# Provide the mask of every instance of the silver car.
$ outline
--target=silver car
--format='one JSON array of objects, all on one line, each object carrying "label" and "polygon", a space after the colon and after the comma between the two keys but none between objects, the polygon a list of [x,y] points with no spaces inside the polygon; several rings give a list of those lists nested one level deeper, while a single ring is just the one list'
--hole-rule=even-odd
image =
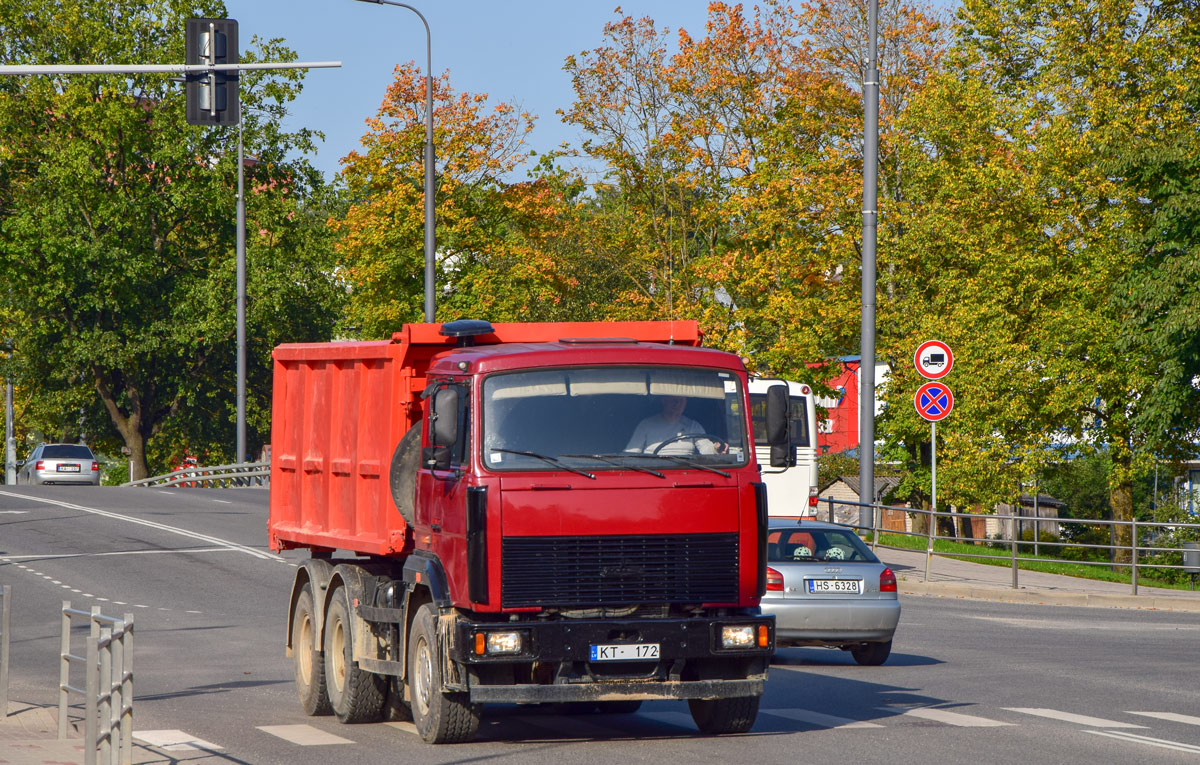
[{"label": "silver car", "polygon": [[90,448],[81,444],[42,444],[35,449],[28,459],[22,462],[18,476],[18,483],[38,485],[49,484],[77,484],[100,485],[100,465]]},{"label": "silver car", "polygon": [[849,651],[858,664],[878,666],[887,660],[901,612],[895,576],[849,528],[817,521],[803,520],[798,523],[774,523],[769,527],[766,594],[761,601],[762,611],[776,615],[777,646],[827,646]]}]

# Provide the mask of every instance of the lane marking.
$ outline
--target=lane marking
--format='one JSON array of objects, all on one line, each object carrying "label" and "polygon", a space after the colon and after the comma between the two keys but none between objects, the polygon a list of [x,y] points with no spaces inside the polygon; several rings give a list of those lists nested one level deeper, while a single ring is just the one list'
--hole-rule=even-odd
[{"label": "lane marking", "polygon": [[802,722],[825,729],[852,729],[883,728],[880,724],[843,718],[803,709],[770,709],[768,710],[760,710],[761,713],[783,718]]},{"label": "lane marking", "polygon": [[1200,753],[1200,746],[1179,742],[1154,738],[1125,732],[1099,731],[1086,731],[1087,733],[1104,736],[1133,743],[1140,743],[1161,748],[1192,753]]},{"label": "lane marking", "polygon": [[1134,728],[1143,729],[1147,726],[1115,721],[1043,708],[1005,708],[1005,710],[1026,714],[1099,728]]},{"label": "lane marking", "polygon": [[218,499],[214,499],[211,501],[218,503],[228,504],[232,504],[232,501],[222,500]]},{"label": "lane marking", "polygon": [[258,726],[257,729],[294,744],[302,746],[312,746],[342,744],[352,744],[356,742],[335,735],[306,724],[293,724],[289,725]]},{"label": "lane marking", "polygon": [[1128,714],[1150,717],[1168,721],[1177,722],[1195,725],[1200,725],[1200,717],[1170,712],[1156,712],[1134,711],[1127,711]]},{"label": "lane marking", "polygon": [[1013,725],[1009,723],[950,711],[944,709],[925,707],[907,709],[887,708],[879,708],[885,712],[924,719],[958,727],[996,727]]},{"label": "lane marking", "polygon": [[263,560],[280,560],[279,556],[226,540],[172,526],[117,513],[55,500],[4,491],[0,491],[0,495],[28,501],[34,501],[108,518],[127,522],[171,533],[238,551]]},{"label": "lane marking", "polygon": [[30,511],[24,510],[0,510],[0,514],[26,514]]},{"label": "lane marking", "polygon": [[198,547],[167,550],[136,550],[90,553],[33,554],[27,555],[6,555],[1,559],[10,561],[21,560],[50,560],[61,559],[134,555],[169,554],[184,554],[214,552],[234,552],[228,548],[224,547]]},{"label": "lane marking", "polygon": [[220,751],[222,747],[207,741],[192,736],[180,730],[170,729],[163,730],[135,731],[133,736],[136,741],[168,751],[193,751],[197,750]]}]

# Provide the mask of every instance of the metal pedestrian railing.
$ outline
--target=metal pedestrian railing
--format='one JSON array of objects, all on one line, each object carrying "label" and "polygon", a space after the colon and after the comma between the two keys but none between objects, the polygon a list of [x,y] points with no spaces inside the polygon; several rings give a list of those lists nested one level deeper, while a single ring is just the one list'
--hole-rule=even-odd
[{"label": "metal pedestrian railing", "polygon": [[[69,601],[63,601],[58,718],[58,739],[67,738],[69,698],[71,694],[83,696],[85,737],[85,765],[129,765],[132,761],[133,685],[133,615],[127,612],[121,620],[104,616],[97,605],[89,612],[72,609]],[[71,618],[87,619],[90,627],[83,656],[70,653]],[[71,686],[71,664],[84,665],[84,688]]]},{"label": "metal pedestrian railing", "polygon": [[214,466],[192,466],[173,471],[166,474],[124,483],[123,487],[169,487],[173,486],[192,487],[207,486],[219,488],[242,487],[261,487],[269,485],[270,465],[269,460],[250,463],[238,463]]},{"label": "metal pedestrian railing", "polygon": [[[983,514],[893,506],[822,497],[818,500],[827,504],[829,522],[836,522],[835,507],[872,508],[872,523],[868,528],[857,524],[842,524],[870,534],[872,549],[879,547],[879,532],[925,538],[925,565],[924,580],[928,582],[937,534],[938,519],[944,518],[959,522],[983,518],[998,520],[1005,530],[1000,539],[970,540],[1008,546],[1007,555],[957,551],[944,554],[952,558],[1007,560],[1012,570],[1012,589],[1018,589],[1020,563],[1064,562],[1080,566],[1118,567],[1129,569],[1131,594],[1138,595],[1139,573],[1148,569],[1177,570],[1195,577],[1200,575],[1200,550],[1194,542],[1182,542],[1180,547],[1159,546],[1153,542],[1165,532],[1186,532],[1200,538],[1200,523],[1156,522],[1134,519],[1130,521],[1038,517],[1016,514],[987,513]],[[1048,539],[1041,531],[1053,525],[1057,527],[1074,525],[1107,527],[1113,545],[1090,544],[1072,540]],[[896,511],[925,517],[924,532],[881,528],[880,519],[884,510]],[[1040,548],[1108,551],[1108,560],[1062,559],[1038,556]],[[1143,554],[1160,555],[1166,553],[1174,560],[1177,553],[1179,563],[1147,562]],[[1032,540],[1021,539],[1022,529],[1033,531]],[[1115,540],[1123,538],[1127,529],[1129,544],[1118,544]],[[1022,547],[1034,555],[1022,555]],[[1129,560],[1119,560],[1126,554]],[[896,549],[910,549],[884,545]]]},{"label": "metal pedestrian railing", "polygon": [[0,718],[7,717],[8,711],[8,699],[10,652],[11,596],[11,585],[3,585],[0,589]]}]

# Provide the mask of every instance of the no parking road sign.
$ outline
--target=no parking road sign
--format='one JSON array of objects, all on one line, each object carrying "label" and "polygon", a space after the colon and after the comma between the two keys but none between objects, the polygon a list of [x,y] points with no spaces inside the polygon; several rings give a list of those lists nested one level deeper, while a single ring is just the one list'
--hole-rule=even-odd
[{"label": "no parking road sign", "polygon": [[936,422],[946,417],[952,411],[954,403],[953,394],[947,386],[938,382],[931,382],[923,385],[919,388],[914,397],[914,404],[917,411],[920,416],[930,422]]}]

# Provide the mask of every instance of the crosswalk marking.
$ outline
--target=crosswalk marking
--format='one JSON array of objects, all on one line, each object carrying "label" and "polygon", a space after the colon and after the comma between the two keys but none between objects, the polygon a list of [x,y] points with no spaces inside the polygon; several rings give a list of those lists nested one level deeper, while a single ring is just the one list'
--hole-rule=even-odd
[{"label": "crosswalk marking", "polygon": [[1195,753],[1200,753],[1200,746],[1184,743],[1154,738],[1125,732],[1099,731],[1085,731],[1088,733],[1136,743],[1140,743],[1167,749]]},{"label": "crosswalk marking", "polygon": [[1145,728],[1146,726],[1130,723],[1121,722],[1044,708],[1005,708],[1005,710],[1075,723],[1091,727],[1106,728]]},{"label": "crosswalk marking", "polygon": [[1156,712],[1134,711],[1128,711],[1129,714],[1144,716],[1168,721],[1185,723],[1195,725],[1200,725],[1200,717],[1170,712]]},{"label": "crosswalk marking", "polygon": [[843,718],[802,709],[771,709],[769,710],[760,710],[761,713],[792,720],[808,723],[815,726],[828,729],[851,729],[882,728],[883,726],[874,723]]},{"label": "crosswalk marking", "polygon": [[222,747],[191,735],[180,730],[169,729],[162,730],[134,731],[134,739],[148,745],[168,751],[193,751],[197,750],[220,751]]},{"label": "crosswalk marking", "polygon": [[883,708],[881,711],[934,721],[958,727],[997,727],[1011,725],[1010,723],[954,712],[948,710],[928,707],[910,708],[911,709]]},{"label": "crosswalk marking", "polygon": [[355,742],[305,724],[292,724],[292,725],[258,726],[258,729],[272,735],[301,746],[312,746],[338,744],[351,744]]},{"label": "crosswalk marking", "polygon": [[389,722],[384,722],[383,724],[414,735],[418,735],[418,732],[413,723],[405,721],[393,721]]}]

